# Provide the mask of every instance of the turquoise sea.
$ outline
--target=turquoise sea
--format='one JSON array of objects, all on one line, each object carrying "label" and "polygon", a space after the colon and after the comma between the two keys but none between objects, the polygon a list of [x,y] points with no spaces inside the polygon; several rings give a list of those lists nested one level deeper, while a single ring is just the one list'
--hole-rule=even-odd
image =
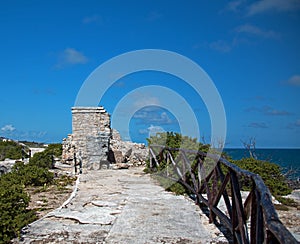
[{"label": "turquoise sea", "polygon": [[[300,149],[256,149],[255,152],[257,156],[258,159],[263,160],[269,161],[277,164],[281,166],[283,172],[285,172],[290,169],[292,168],[294,169],[298,169],[294,175],[293,174],[292,178],[296,179],[300,178]],[[225,152],[234,159],[237,160],[245,157],[249,157],[249,153],[248,150],[244,149],[224,149]]]}]

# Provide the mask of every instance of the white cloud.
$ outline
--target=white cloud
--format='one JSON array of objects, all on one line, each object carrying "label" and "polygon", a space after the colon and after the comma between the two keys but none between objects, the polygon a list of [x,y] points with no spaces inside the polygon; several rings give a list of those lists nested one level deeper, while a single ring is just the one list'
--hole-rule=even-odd
[{"label": "white cloud", "polygon": [[150,133],[149,132],[149,130],[147,129],[139,129],[139,134],[143,134],[142,135]]},{"label": "white cloud", "polygon": [[88,62],[88,58],[81,52],[80,52],[73,48],[66,48],[64,51],[59,54],[59,58],[58,62],[56,66],[58,68],[62,68],[69,65],[82,64],[84,64]]},{"label": "white cloud", "polygon": [[0,136],[8,137],[10,139],[19,140],[36,141],[45,140],[45,135],[46,137],[47,133],[46,131],[34,131],[32,130],[28,131],[24,131],[16,129],[13,125],[9,124],[4,126],[0,129]]},{"label": "white cloud", "polygon": [[66,62],[66,63],[75,64],[83,64],[87,62],[88,61],[87,57],[83,55],[84,54],[72,48],[66,48],[63,53],[63,57]]},{"label": "white cloud", "polygon": [[262,1],[258,1],[249,6],[248,11],[248,15],[262,14],[263,13],[273,11],[280,12],[284,12],[295,11],[299,9],[300,9],[300,1],[298,0],[260,0]]},{"label": "white cloud", "polygon": [[248,127],[257,128],[263,128],[264,129],[269,127],[266,123],[262,122],[253,122],[249,124]]},{"label": "white cloud", "polygon": [[291,113],[285,110],[281,110],[273,109],[269,108],[271,109],[268,109],[265,111],[264,112],[265,115],[276,116],[287,116],[291,115]]},{"label": "white cloud", "polygon": [[232,1],[227,4],[226,10],[234,12],[239,12],[241,5],[246,1],[244,0],[238,0],[236,1]]},{"label": "white cloud", "polygon": [[134,106],[137,108],[141,108],[147,106],[156,106],[154,105],[159,106],[161,103],[159,99],[160,98],[154,97],[150,97],[152,96],[146,97],[145,98],[144,94],[136,94],[136,98],[135,96],[136,102],[135,100]]},{"label": "white cloud", "polygon": [[154,135],[155,137],[156,133],[162,132],[164,132],[166,131],[162,128],[164,127],[159,126],[156,126],[152,125],[148,127],[149,135],[149,136]]},{"label": "white cloud", "polygon": [[232,48],[231,45],[226,42],[227,41],[222,40],[218,40],[218,41],[213,42],[209,44],[209,46],[210,48],[215,50],[218,51],[226,53],[227,52],[231,51]]},{"label": "white cloud", "polygon": [[300,75],[295,75],[291,77],[284,83],[286,83],[293,86],[300,86]]},{"label": "white cloud", "polygon": [[134,114],[134,118],[139,120],[140,123],[145,124],[149,124],[151,123],[161,125],[172,124],[176,122],[177,121],[173,121],[166,112],[161,112],[161,108],[155,107],[156,106],[152,106],[150,107],[146,107]]},{"label": "white cloud", "polygon": [[[262,38],[275,39],[276,39],[280,38],[280,34],[274,31],[270,30],[264,30],[256,26],[249,24],[245,24],[235,28],[233,31],[236,33],[241,34],[234,37],[231,41],[221,40],[214,41],[205,45],[212,49],[220,52],[227,53],[229,52],[235,47],[242,43],[251,43],[249,40],[249,36],[254,36]],[[197,48],[200,46],[196,46],[193,48]]]},{"label": "white cloud", "polygon": [[248,24],[247,24],[240,26],[235,29],[235,31],[239,33],[244,33],[259,36],[265,38],[278,38],[279,36],[279,34],[273,31],[269,30],[263,30],[256,26]]},{"label": "white cloud", "polygon": [[142,135],[148,135],[148,137],[153,136],[154,136],[158,133],[160,133],[165,132],[164,128],[160,126],[154,125],[150,125],[148,128],[144,129],[139,129],[139,134]]},{"label": "white cloud", "polygon": [[4,126],[0,129],[4,132],[12,132],[16,129],[15,128],[13,125],[9,124]]},{"label": "white cloud", "polygon": [[251,107],[245,110],[247,112],[259,112],[265,115],[270,116],[288,116],[292,115],[292,113],[288,111],[284,110],[275,109],[269,106],[266,106],[262,107]]}]

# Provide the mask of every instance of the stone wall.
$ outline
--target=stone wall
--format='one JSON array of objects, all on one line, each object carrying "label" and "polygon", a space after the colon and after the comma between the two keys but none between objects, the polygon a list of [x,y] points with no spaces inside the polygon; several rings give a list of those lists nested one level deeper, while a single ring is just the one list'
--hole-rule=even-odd
[{"label": "stone wall", "polygon": [[67,136],[69,137],[63,140],[63,153],[62,157],[64,162],[72,162],[74,156],[74,152],[79,158],[79,154],[81,154],[83,166],[88,168],[100,166],[100,163],[108,163],[109,142],[111,134],[110,121],[110,116],[103,107],[72,107],[72,134]]},{"label": "stone wall", "polygon": [[63,163],[74,164],[74,154],[77,159],[82,158],[82,166],[89,169],[98,169],[102,167],[102,165],[109,165],[110,163],[117,164],[127,164],[127,166],[135,166],[144,165],[148,155],[148,150],[144,144],[135,143],[127,141],[122,141],[121,137],[118,131],[110,128],[110,116],[103,107],[72,107],[72,134],[69,134],[68,137],[63,140],[63,152],[62,159]]}]

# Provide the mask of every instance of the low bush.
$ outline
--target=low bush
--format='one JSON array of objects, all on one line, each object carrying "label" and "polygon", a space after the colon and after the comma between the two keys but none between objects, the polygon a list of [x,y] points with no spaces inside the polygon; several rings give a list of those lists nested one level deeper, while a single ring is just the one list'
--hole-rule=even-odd
[{"label": "low bush", "polygon": [[12,238],[17,237],[20,233],[20,229],[36,219],[35,211],[27,210],[30,198],[24,189],[24,185],[16,183],[16,178],[14,173],[8,173],[0,177],[0,232],[0,243],[8,243]]},{"label": "low bush", "polygon": [[6,159],[6,158],[15,159],[21,159],[22,157],[22,146],[17,143],[18,142],[10,141],[0,141],[0,161]]},{"label": "low bush", "polygon": [[29,159],[29,165],[32,165],[43,168],[52,169],[54,166],[54,161],[53,163],[54,157],[61,157],[62,153],[62,145],[60,144],[50,144],[43,152],[35,153],[33,157]]},{"label": "low bush", "polygon": [[[19,236],[21,228],[35,220],[36,218],[35,212],[27,209],[30,199],[29,195],[25,191],[25,186],[40,186],[44,187],[54,182],[54,175],[48,169],[53,167],[53,157],[57,157],[61,156],[61,144],[52,144],[44,151],[36,154],[30,159],[28,164],[24,164],[23,162],[16,162],[10,173],[5,174],[0,177],[0,243],[9,243],[11,239]],[[67,177],[60,180],[65,184],[69,183],[72,180]],[[22,154],[16,154],[17,159]]]},{"label": "low bush", "polygon": [[[272,194],[277,198],[284,195],[290,194],[292,190],[288,185],[284,176],[282,175],[280,166],[273,163],[259,160],[252,158],[246,158],[239,160],[233,160],[225,154],[221,155],[226,158],[231,162],[241,168],[259,175],[263,180],[265,184],[269,189]],[[166,133],[159,133],[147,139],[149,145],[153,144],[157,144],[173,148],[177,148],[181,146],[182,148],[207,152],[209,145],[199,143],[195,139],[183,136],[177,133],[168,132]],[[177,176],[174,171],[172,167],[167,168],[166,162],[163,160],[159,167],[154,169],[150,169],[150,164],[148,161],[147,163],[145,172],[168,172],[169,176],[176,178]],[[240,177],[239,182],[242,190],[246,191],[251,189],[253,182],[249,179],[244,177]],[[193,166],[196,162],[195,155],[191,155],[191,167],[196,171],[198,170]],[[176,192],[184,192],[175,185],[173,188],[168,187],[168,191],[169,190],[175,189]],[[162,185],[166,185],[170,186],[170,183],[166,184],[166,182],[160,178],[159,179]],[[191,181],[189,173],[185,175],[188,181]],[[224,165],[222,168],[225,174],[228,170]],[[172,156],[176,161],[176,152]],[[196,178],[199,173],[195,172]],[[209,168],[209,164],[206,164],[208,168]],[[207,159],[206,163],[210,161]],[[180,167],[180,160],[178,163]],[[187,155],[188,159],[190,157]]]},{"label": "low bush", "polygon": [[[232,160],[232,163],[236,164],[239,167],[259,175],[263,180],[265,184],[269,189],[272,194],[276,197],[279,196],[283,196],[291,193],[292,189],[288,185],[284,176],[282,175],[280,166],[276,164],[270,162],[258,160],[253,158],[244,158],[240,160]],[[240,180],[241,185],[243,190],[248,190],[252,183],[249,180],[242,177]]]},{"label": "low bush", "polygon": [[285,197],[277,196],[276,198],[280,203],[285,205],[288,206],[293,207],[297,207],[298,205],[296,201],[294,199]]},{"label": "low bush", "polygon": [[48,169],[39,167],[35,165],[26,164],[28,165],[26,165],[22,162],[18,162],[12,167],[12,172],[15,176],[17,181],[21,184],[25,186],[30,186],[28,185],[37,186],[42,186],[45,184],[50,184],[52,181],[54,176],[52,172],[48,171]]}]

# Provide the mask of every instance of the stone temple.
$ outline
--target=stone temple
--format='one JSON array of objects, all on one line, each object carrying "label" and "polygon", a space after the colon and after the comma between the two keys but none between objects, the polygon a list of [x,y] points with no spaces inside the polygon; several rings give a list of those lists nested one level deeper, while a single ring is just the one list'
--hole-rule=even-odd
[{"label": "stone temple", "polygon": [[110,116],[103,107],[72,107],[72,134],[67,136],[69,137],[63,142],[63,159],[68,160],[73,159],[74,153],[81,154],[84,166],[89,167],[93,167],[94,164],[103,163],[107,163],[108,159],[109,147],[109,143],[111,135],[110,120]]},{"label": "stone temple", "polygon": [[69,134],[68,137],[63,140],[63,147],[62,162],[71,164],[74,162],[74,158],[82,158],[82,162],[83,168],[94,169],[99,169],[104,165],[109,166],[116,163],[126,163],[129,165],[139,165],[144,164],[148,155],[148,151],[144,144],[134,143],[126,141],[122,141],[118,132],[111,128],[109,113],[102,106],[98,107],[72,107],[72,134]]}]

